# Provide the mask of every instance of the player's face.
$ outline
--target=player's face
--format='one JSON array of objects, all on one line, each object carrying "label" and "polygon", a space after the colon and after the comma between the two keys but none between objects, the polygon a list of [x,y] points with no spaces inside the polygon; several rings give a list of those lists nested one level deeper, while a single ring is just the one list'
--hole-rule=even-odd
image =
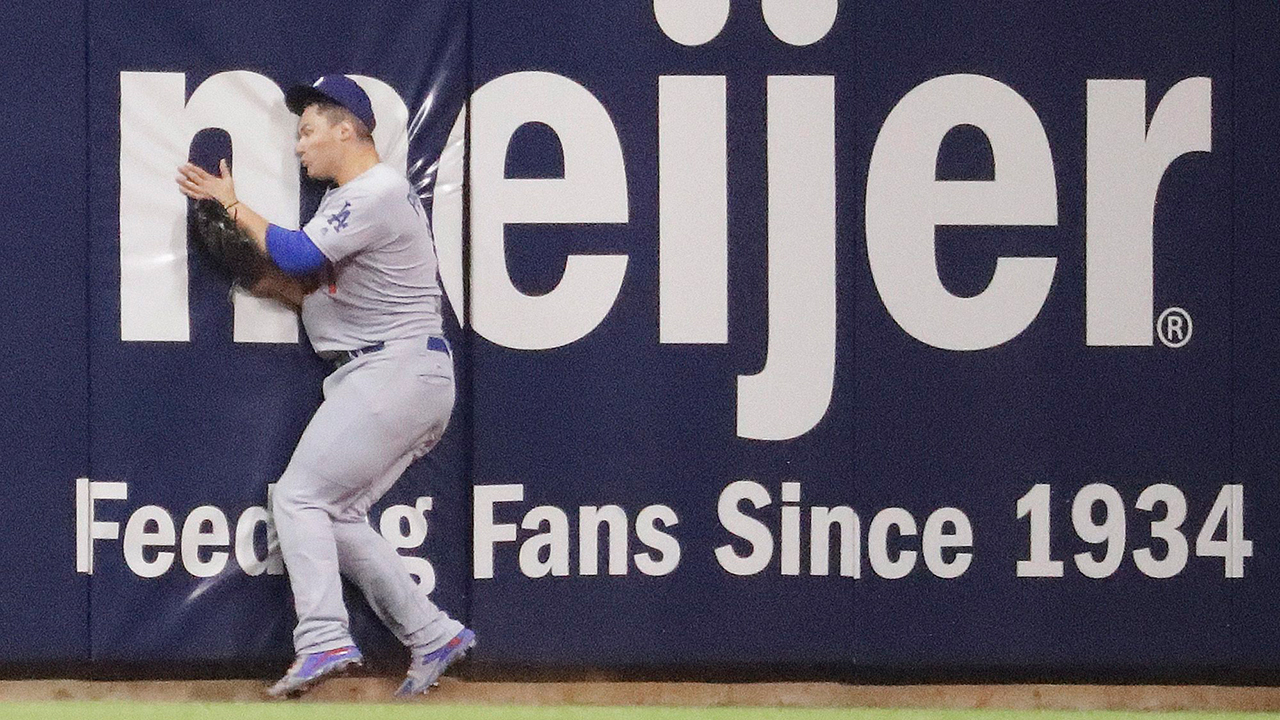
[{"label": "player's face", "polygon": [[335,176],[337,160],[340,148],[336,128],[325,115],[318,112],[317,106],[313,105],[306,108],[299,120],[297,142],[295,146],[295,153],[309,176],[315,179],[331,179]]}]

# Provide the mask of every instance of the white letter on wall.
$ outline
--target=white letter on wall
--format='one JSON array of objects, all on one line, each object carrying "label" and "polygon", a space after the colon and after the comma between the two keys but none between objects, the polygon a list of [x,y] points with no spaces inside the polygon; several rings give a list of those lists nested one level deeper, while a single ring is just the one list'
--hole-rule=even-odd
[{"label": "white letter on wall", "polygon": [[783,440],[798,437],[813,428],[825,414],[831,398],[834,377],[836,315],[834,78],[825,75],[768,78],[768,284],[768,348],[765,366],[759,374],[738,377],[737,434],[742,437],[765,440]]},{"label": "white letter on wall", "polygon": [[723,76],[694,77],[666,76],[659,77],[659,323],[661,343],[726,343],[728,339],[726,82]]},{"label": "white letter on wall", "polygon": [[[989,77],[959,74],[934,78],[909,91],[888,115],[875,143],[869,168],[866,201],[866,238],[871,271],[878,291],[890,315],[908,333],[926,344],[949,350],[978,350],[996,346],[1018,336],[1036,318],[1048,295],[1056,265],[1055,257],[999,258],[989,286],[974,297],[957,297],[947,290],[938,276],[934,228],[939,225],[1057,225],[1057,203],[1053,161],[1044,129],[1032,107],[1011,88]],[[995,167],[993,181],[936,181],[937,154],[946,133],[960,124],[978,127],[990,141]]]},{"label": "white letter on wall", "polygon": [[1211,152],[1211,79],[1204,77],[1184,79],[1169,90],[1159,104],[1147,130],[1145,80],[1088,80],[1087,149],[1086,341],[1089,346],[1148,346],[1153,344],[1154,282],[1153,248],[1155,203],[1160,183],[1170,163],[1188,152]]},{"label": "white letter on wall", "polygon": [[464,296],[463,239],[464,167],[466,124],[466,108],[464,104],[457,117],[440,156],[432,196],[432,228],[438,259],[439,275],[450,306],[460,326],[466,327]]},{"label": "white letter on wall", "polygon": [[[492,342],[514,349],[546,349],[562,346],[584,337],[602,322],[618,297],[628,261],[625,255],[569,255],[559,286],[544,295],[529,296],[515,287],[506,269],[504,232],[507,225],[546,223],[626,223],[629,215],[624,160],[615,127],[604,107],[586,88],[565,77],[545,72],[528,71],[508,74],[487,82],[472,97],[472,320],[474,329]],[[505,163],[509,142],[518,128],[533,121],[547,124],[559,137],[564,154],[564,178],[505,178]]]},{"label": "white letter on wall", "polygon": [[[209,77],[185,103],[185,76],[181,73],[121,72],[120,242],[121,264],[121,338],[126,341],[186,341],[190,339],[187,279],[186,201],[173,182],[177,167],[187,160],[189,145],[196,133],[205,128],[221,128],[230,135],[234,151],[237,194],[244,202],[276,224],[297,228],[299,196],[298,165],[293,154],[296,120],[283,104],[283,94],[273,81],[250,71],[229,71]],[[236,295],[234,339],[239,342],[297,342],[296,314],[282,305],[241,293]]]}]

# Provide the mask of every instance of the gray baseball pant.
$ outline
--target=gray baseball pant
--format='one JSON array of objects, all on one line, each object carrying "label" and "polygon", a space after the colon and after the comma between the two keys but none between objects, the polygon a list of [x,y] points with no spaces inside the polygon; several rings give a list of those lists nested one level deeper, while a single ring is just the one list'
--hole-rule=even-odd
[{"label": "gray baseball pant", "polygon": [[359,356],[336,370],[323,382],[324,400],[310,421],[273,493],[273,516],[293,595],[298,622],[293,636],[296,654],[320,652],[352,644],[347,610],[343,602],[340,576],[345,576],[359,587],[374,611],[402,643],[416,650],[435,650],[464,628],[422,595],[393,547],[370,525],[367,514],[371,506],[389,490],[409,464],[436,445],[448,423],[455,397],[452,361],[447,353],[427,349],[426,338],[387,342],[382,350]]}]

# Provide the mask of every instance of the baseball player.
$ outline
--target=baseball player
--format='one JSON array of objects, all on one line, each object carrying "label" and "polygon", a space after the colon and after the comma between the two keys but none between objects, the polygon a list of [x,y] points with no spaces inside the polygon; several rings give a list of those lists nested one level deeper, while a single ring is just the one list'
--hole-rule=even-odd
[{"label": "baseball player", "polygon": [[190,198],[217,200],[275,267],[252,291],[277,298],[299,309],[315,352],[332,362],[333,372],[323,381],[324,400],[308,424],[273,494],[273,515],[299,621],[294,632],[295,662],[267,692],[276,697],[299,695],[327,676],[363,662],[350,634],[339,575],[356,583],[380,618],[412,652],[411,666],[397,696],[424,694],[452,662],[475,644],[475,634],[423,597],[392,546],[371,527],[366,513],[413,461],[435,446],[445,429],[455,400],[452,360],[442,333],[441,300],[433,242],[420,202],[403,175],[381,162],[371,135],[376,122],[368,96],[351,78],[328,74],[309,86],[293,87],[286,95],[286,105],[300,117],[295,151],[309,176],[333,181],[313,218],[299,231],[270,224],[238,199],[226,160],[217,176],[189,163],[179,168],[178,186]]}]

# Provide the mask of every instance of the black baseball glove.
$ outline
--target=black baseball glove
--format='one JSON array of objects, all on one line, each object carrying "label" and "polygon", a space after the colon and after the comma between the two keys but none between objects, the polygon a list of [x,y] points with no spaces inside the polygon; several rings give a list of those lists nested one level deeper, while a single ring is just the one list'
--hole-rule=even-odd
[{"label": "black baseball glove", "polygon": [[189,237],[191,243],[232,283],[248,289],[252,289],[268,271],[270,262],[259,250],[255,242],[243,232],[220,202],[210,199],[196,200],[191,219]]}]

